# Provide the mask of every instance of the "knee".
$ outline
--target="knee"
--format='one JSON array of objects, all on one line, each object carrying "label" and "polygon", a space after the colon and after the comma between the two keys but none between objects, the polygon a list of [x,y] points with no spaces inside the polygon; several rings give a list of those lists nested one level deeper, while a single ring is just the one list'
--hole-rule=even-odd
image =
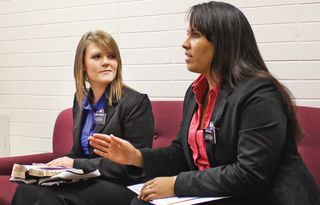
[{"label": "knee", "polygon": [[11,204],[12,205],[26,204],[26,202],[30,202],[31,198],[38,192],[32,193],[34,192],[30,190],[29,185],[24,184],[20,184],[16,189],[16,190],[13,197]]},{"label": "knee", "polygon": [[30,185],[22,184],[17,187],[17,188],[14,195],[12,200],[11,205],[38,204],[47,204],[49,198],[51,202],[52,202],[56,201],[53,199],[55,195],[51,193],[48,187],[41,186],[35,185]]}]

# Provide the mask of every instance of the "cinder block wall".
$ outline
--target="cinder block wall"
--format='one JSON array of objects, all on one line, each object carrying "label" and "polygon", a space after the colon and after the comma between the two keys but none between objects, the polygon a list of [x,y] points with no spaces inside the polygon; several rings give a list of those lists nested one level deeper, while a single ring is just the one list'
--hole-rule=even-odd
[{"label": "cinder block wall", "polygon": [[[181,44],[185,36],[187,24],[185,14],[189,7],[203,1],[197,0],[81,0],[74,1],[55,0],[0,0],[0,113],[10,116],[10,155],[18,155],[50,151],[53,125],[57,114],[64,108],[71,107],[74,92],[73,71],[73,65],[75,49],[81,35],[88,30],[102,29],[112,34],[118,42],[120,47],[124,65],[124,80],[130,86],[149,95],[151,99],[181,100],[187,87],[197,75],[188,72],[184,64],[184,54]],[[261,1],[249,0],[231,0],[226,1],[239,7],[245,14],[252,25],[263,56],[272,72],[292,91],[299,105],[303,105],[320,107],[320,29],[320,0],[265,0]]]}]

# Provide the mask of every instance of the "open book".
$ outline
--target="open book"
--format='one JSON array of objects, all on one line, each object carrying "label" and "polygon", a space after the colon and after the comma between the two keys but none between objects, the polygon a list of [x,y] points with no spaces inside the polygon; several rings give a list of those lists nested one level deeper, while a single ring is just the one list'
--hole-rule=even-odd
[{"label": "open book", "polygon": [[[157,205],[189,205],[201,203],[205,202],[218,200],[230,197],[228,196],[224,196],[226,197],[171,197],[159,199],[156,199],[150,202],[151,203]],[[143,186],[143,184],[135,184],[137,185],[128,186],[129,189],[138,194],[140,194],[140,192]]]},{"label": "open book", "polygon": [[99,169],[89,173],[84,173],[82,169],[69,168],[61,167],[51,167],[44,164],[23,165],[15,164],[13,165],[10,181],[19,183],[32,184],[36,183],[40,185],[50,186],[51,185],[58,185],[62,183],[74,183],[81,180],[85,180],[96,177],[100,176]]}]

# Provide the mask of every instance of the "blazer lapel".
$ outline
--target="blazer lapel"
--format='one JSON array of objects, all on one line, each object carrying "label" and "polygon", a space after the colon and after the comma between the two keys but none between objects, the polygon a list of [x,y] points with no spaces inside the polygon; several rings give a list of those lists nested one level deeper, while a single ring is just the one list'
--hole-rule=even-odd
[{"label": "blazer lapel", "polygon": [[99,124],[95,125],[94,132],[95,133],[101,133],[102,131],[106,126],[110,120],[115,111],[116,103],[113,102],[111,107],[107,103],[104,108],[104,112],[106,115],[105,123],[103,124]]},{"label": "blazer lapel", "polygon": [[83,153],[83,150],[81,148],[81,137],[83,124],[85,120],[84,110],[78,107],[77,108],[74,115],[74,131],[73,129],[74,135],[74,140],[75,146],[73,147],[77,148],[79,153]]},{"label": "blazer lapel", "polygon": [[184,100],[188,100],[188,103],[186,104],[186,108],[184,108],[185,113],[184,122],[184,127],[181,129],[183,130],[181,142],[185,150],[184,149],[185,154],[189,157],[186,157],[187,162],[191,170],[195,170],[196,168],[196,167],[193,160],[192,153],[192,152],[188,143],[188,137],[190,124],[193,116],[197,108],[197,104],[194,97],[193,93],[190,89],[190,97],[189,97]]},{"label": "blazer lapel", "polygon": [[218,127],[222,117],[224,111],[227,104],[227,99],[228,97],[231,93],[232,89],[230,85],[225,81],[224,80],[219,91],[219,93],[217,97],[215,105],[214,110],[211,117],[210,122],[214,122],[214,125]]},{"label": "blazer lapel", "polygon": [[223,116],[223,114],[228,104],[228,100],[227,99],[230,94],[231,94],[232,90],[231,86],[225,81],[223,81],[217,97],[214,109],[210,121],[211,123],[212,121],[215,128],[215,140],[214,138],[215,143],[205,142],[206,144],[206,150],[209,162],[211,167],[212,167],[216,164],[216,160],[214,156],[214,147],[216,143],[217,140],[219,140],[218,132],[219,128],[220,122]]}]

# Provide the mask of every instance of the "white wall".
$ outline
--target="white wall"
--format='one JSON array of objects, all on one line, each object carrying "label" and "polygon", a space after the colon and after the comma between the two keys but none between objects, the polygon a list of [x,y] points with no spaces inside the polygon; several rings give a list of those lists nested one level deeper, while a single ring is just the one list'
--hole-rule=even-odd
[{"label": "white wall", "polygon": [[[124,78],[126,83],[137,90],[149,94],[151,99],[182,99],[184,92],[195,76],[187,71],[184,64],[183,50],[181,45],[186,33],[185,13],[190,6],[202,1],[196,0],[72,0],[0,0],[0,112],[10,116],[10,141],[11,155],[18,155],[51,151],[51,138],[54,121],[59,111],[72,105],[74,89],[73,75],[72,71],[74,54],[78,40],[84,32],[95,29],[102,29],[111,33],[119,43],[124,64]],[[320,0],[230,0],[229,2],[236,5],[245,13],[253,27],[261,51],[272,72],[293,92],[299,105],[304,105],[320,107],[320,29]]]}]

